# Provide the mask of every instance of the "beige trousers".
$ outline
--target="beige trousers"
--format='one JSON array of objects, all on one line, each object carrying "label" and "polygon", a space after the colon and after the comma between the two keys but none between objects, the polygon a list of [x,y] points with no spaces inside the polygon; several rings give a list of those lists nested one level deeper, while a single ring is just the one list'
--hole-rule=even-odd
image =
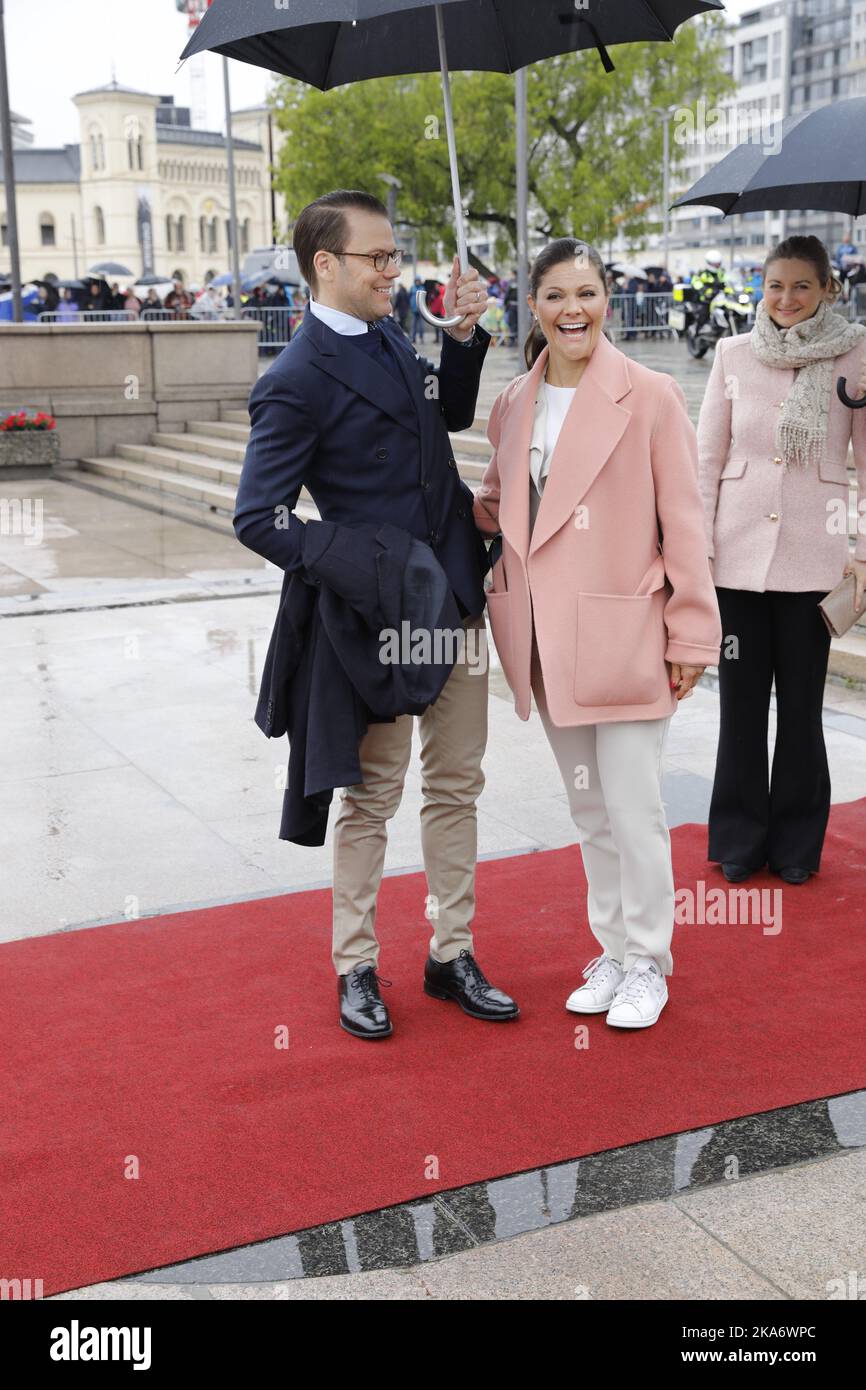
[{"label": "beige trousers", "polygon": [[[426,913],[432,928],[430,954],[442,963],[455,959],[462,948],[474,949],[470,924],[475,912],[475,868],[477,849],[476,801],[485,785],[481,765],[487,739],[488,661],[486,624],[483,616],[464,619],[464,628],[476,631],[467,641],[467,659],[457,661],[437,701],[417,718],[420,732],[422,789],[421,843],[428,890]],[[332,960],[338,974],[345,974],[363,962],[378,963],[379,946],[375,932],[376,903],[387,843],[387,822],[398,810],[410,756],[415,716],[403,715],[391,723],[371,724],[358,749],[364,782],[341,791],[334,837]]]}]

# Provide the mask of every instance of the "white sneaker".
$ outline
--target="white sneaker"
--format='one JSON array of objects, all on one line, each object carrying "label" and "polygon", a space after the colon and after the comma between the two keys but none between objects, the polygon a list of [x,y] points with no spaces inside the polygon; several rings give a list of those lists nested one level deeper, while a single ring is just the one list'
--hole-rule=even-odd
[{"label": "white sneaker", "polygon": [[609,1008],[614,997],[625,978],[625,972],[622,966],[604,953],[591,960],[582,972],[586,982],[575,990],[566,1001],[566,1010],[578,1013],[590,1013],[603,1012]]},{"label": "white sneaker", "polygon": [[643,1028],[654,1024],[668,1000],[668,992],[664,976],[656,962],[652,958],[642,957],[630,968],[614,998],[607,1014],[607,1023],[617,1027],[630,1028]]}]

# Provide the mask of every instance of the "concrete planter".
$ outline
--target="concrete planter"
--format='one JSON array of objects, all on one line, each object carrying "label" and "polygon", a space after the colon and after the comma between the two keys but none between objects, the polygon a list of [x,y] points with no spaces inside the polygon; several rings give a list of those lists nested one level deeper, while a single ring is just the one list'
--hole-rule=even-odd
[{"label": "concrete planter", "polygon": [[60,442],[57,428],[49,430],[9,430],[0,432],[0,471],[3,467],[50,466],[56,465],[60,459]]},{"label": "concrete planter", "polygon": [[187,420],[218,420],[221,406],[244,408],[258,375],[258,323],[244,321],[200,322],[195,321],[87,323],[74,322],[50,324],[16,324],[0,321],[0,420],[26,403],[30,410],[42,409],[56,418],[60,440],[61,466],[85,457],[113,455],[120,444],[147,444],[155,430],[175,429]]}]

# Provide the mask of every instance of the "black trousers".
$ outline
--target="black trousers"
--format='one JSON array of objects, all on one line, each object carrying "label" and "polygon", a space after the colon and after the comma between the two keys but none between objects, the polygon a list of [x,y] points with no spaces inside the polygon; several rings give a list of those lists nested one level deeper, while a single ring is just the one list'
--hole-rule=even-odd
[{"label": "black trousers", "polygon": [[[816,606],[827,592],[758,592],[716,587],[723,633],[719,672],[720,694],[720,734],[709,820],[709,860],[741,864],[752,869],[798,867],[817,872],[830,808],[830,781],[822,723],[822,704],[831,637]],[[768,716],[772,681],[776,682],[777,728],[771,773],[768,768]]]}]

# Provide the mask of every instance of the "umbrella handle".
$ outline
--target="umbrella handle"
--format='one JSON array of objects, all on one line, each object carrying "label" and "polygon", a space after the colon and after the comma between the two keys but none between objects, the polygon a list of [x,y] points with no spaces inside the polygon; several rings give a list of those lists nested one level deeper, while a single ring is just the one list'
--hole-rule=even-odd
[{"label": "umbrella handle", "polygon": [[857,409],[866,407],[866,396],[856,399],[849,396],[847,390],[847,382],[846,378],[840,376],[837,380],[836,388],[838,397],[843,404],[852,409]]},{"label": "umbrella handle", "polygon": [[439,318],[428,308],[426,301],[427,297],[425,289],[418,289],[416,298],[417,308],[422,317],[431,325],[438,328],[449,328],[462,322],[465,316],[460,314]]}]

